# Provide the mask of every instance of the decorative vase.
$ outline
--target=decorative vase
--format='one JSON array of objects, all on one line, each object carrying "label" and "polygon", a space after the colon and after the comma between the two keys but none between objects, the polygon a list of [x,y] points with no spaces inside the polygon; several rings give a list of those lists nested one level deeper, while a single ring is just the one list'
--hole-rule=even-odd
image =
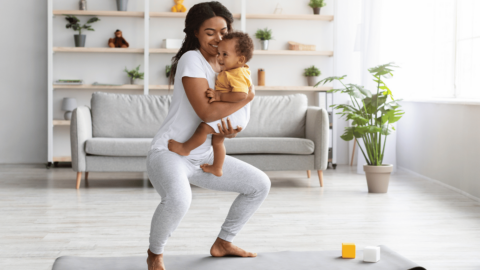
[{"label": "decorative vase", "polygon": [[71,120],[72,115],[72,111],[67,111],[66,113],[65,111],[64,118],[66,120]]},{"label": "decorative vase", "polygon": [[86,0],[80,0],[79,3],[79,10],[87,10],[87,4]]},{"label": "decorative vase", "polygon": [[128,1],[129,0],[116,0],[117,4],[117,10],[120,11],[127,11]]},{"label": "decorative vase", "polygon": [[388,190],[390,175],[393,170],[393,164],[383,164],[379,166],[371,165],[364,165],[364,169],[366,176],[367,184],[369,193],[386,193]]},{"label": "decorative vase", "polygon": [[268,50],[268,48],[269,40],[261,40],[262,50]]},{"label": "decorative vase", "polygon": [[134,85],[132,84],[134,84],[134,80],[136,80],[134,78],[130,77],[130,84]]},{"label": "decorative vase", "polygon": [[75,47],[85,47],[86,35],[76,35],[78,34],[74,35]]},{"label": "decorative vase", "polygon": [[318,81],[318,76],[307,76],[308,87],[309,86],[314,86]]},{"label": "decorative vase", "polygon": [[265,86],[265,70],[261,68],[259,68],[258,71],[258,86]]},{"label": "decorative vase", "polygon": [[313,8],[313,11],[315,15],[319,15],[320,13],[320,9],[322,8],[318,7],[315,7],[317,8]]},{"label": "decorative vase", "polygon": [[67,97],[63,99],[62,104],[62,110],[66,111],[64,115],[64,119],[67,120],[71,120],[72,112],[77,106],[77,104],[76,99]]}]

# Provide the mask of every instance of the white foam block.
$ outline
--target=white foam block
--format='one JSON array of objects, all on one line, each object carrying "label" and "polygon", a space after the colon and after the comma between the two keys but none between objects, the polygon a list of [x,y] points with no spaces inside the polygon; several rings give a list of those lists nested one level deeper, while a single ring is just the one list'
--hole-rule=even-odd
[{"label": "white foam block", "polygon": [[363,259],[364,262],[378,262],[380,259],[380,247],[374,246],[368,246],[364,248],[363,255],[364,258]]}]

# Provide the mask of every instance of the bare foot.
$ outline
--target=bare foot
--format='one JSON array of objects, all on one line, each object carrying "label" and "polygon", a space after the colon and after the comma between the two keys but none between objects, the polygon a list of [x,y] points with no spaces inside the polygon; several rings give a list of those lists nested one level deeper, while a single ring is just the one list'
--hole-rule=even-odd
[{"label": "bare foot", "polygon": [[174,140],[170,139],[168,142],[168,148],[169,150],[178,154],[182,156],[188,156],[190,153],[191,152],[185,149],[183,143],[180,143]]},{"label": "bare foot", "polygon": [[218,168],[213,166],[213,165],[208,164],[204,164],[200,166],[204,172],[213,174],[218,177],[222,176],[223,175],[223,171],[222,168]]},{"label": "bare foot", "polygon": [[244,257],[256,257],[257,253],[248,252],[232,244],[232,243],[219,238],[217,238],[215,242],[211,248],[210,252],[213,257],[235,256]]},{"label": "bare foot", "polygon": [[148,267],[148,270],[165,270],[165,267],[163,261],[163,254],[159,254],[159,255],[153,253],[148,249],[147,253],[148,253],[147,263]]}]

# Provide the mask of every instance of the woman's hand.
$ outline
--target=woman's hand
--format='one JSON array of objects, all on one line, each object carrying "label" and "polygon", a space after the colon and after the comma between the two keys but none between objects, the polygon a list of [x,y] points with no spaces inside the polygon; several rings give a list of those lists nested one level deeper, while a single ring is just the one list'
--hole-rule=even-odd
[{"label": "woman's hand", "polygon": [[221,119],[222,124],[218,123],[219,133],[214,134],[217,135],[221,135],[227,138],[232,138],[236,137],[237,133],[241,132],[244,129],[240,126],[237,126],[237,129],[233,129],[232,126],[230,119],[227,116],[227,119],[228,127],[224,119]]},{"label": "woman's hand", "polygon": [[255,89],[253,83],[249,88],[249,92],[247,98],[248,102],[252,101],[254,99],[255,93]]}]

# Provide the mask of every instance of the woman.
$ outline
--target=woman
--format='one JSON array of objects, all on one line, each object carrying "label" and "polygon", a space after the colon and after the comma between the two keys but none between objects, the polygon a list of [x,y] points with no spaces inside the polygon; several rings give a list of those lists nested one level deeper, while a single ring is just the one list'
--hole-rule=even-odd
[{"label": "woman", "polygon": [[168,115],[153,140],[147,158],[147,168],[150,180],[161,197],[161,202],[157,208],[152,219],[147,263],[149,270],[157,270],[164,269],[163,258],[164,247],[168,238],[178,225],[190,206],[192,195],[190,184],[209,189],[240,193],[233,203],[217,238],[210,250],[211,255],[219,257],[229,255],[248,257],[255,257],[256,253],[248,252],[239,248],[232,244],[233,239],[266,198],[270,189],[270,181],[267,175],[255,167],[227,155],[223,168],[224,175],[218,178],[212,174],[203,172],[199,165],[213,162],[213,154],[211,146],[211,135],[209,135],[205,143],[193,150],[189,156],[181,156],[168,150],[168,140],[184,141],[189,139],[201,121],[207,122],[222,119],[223,126],[219,125],[221,134],[215,136],[235,137],[242,128],[233,129],[227,118],[228,127],[223,118],[240,109],[254,98],[254,90],[252,86],[246,101],[235,103],[214,102],[209,104],[205,93],[208,88],[214,88],[216,73],[220,72],[220,66],[217,62],[217,46],[223,35],[232,29],[233,16],[220,2],[207,2],[194,5],[187,14],[184,31],[186,35],[182,47],[174,58],[169,82],[174,84],[173,96]]}]

